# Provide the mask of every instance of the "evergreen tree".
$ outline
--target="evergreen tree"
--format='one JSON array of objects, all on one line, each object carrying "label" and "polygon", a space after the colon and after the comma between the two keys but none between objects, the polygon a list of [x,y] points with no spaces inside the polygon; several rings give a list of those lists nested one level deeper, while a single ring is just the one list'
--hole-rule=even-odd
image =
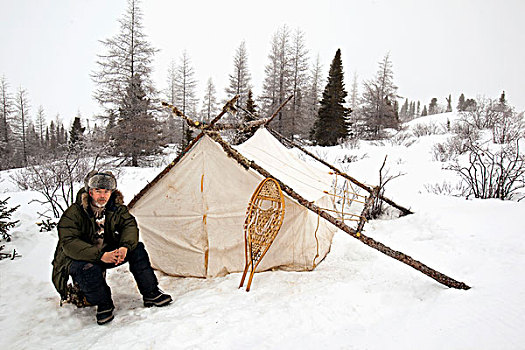
[{"label": "evergreen tree", "polygon": [[400,120],[405,121],[409,119],[409,103],[408,98],[406,98],[404,103],[401,108],[399,113],[400,119]]},{"label": "evergreen tree", "polygon": [[10,208],[7,207],[7,202],[11,197],[7,197],[6,199],[0,200],[0,239],[5,239],[8,243],[11,239],[11,235],[7,232],[12,228],[19,222],[19,220],[13,221],[9,221],[11,220],[11,216],[20,206],[20,205]]},{"label": "evergreen tree", "polygon": [[14,146],[12,140],[13,137],[10,125],[11,114],[13,113],[13,100],[8,90],[8,83],[5,77],[0,78],[0,170],[6,169],[12,166],[11,161],[12,155],[14,151]]},{"label": "evergreen tree", "polygon": [[421,114],[422,118],[423,116],[427,116],[428,114],[427,109],[425,104],[423,107],[423,109]]},{"label": "evergreen tree", "polygon": [[216,91],[215,86],[211,77],[208,80],[203,101],[203,106],[201,112],[201,120],[205,122],[210,122],[218,113],[217,100],[216,95]]},{"label": "evergreen tree", "polygon": [[305,138],[310,137],[310,132],[318,115],[319,105],[322,95],[322,86],[321,86],[323,78],[322,75],[322,67],[320,63],[320,59],[318,54],[316,61],[311,67],[310,72],[309,82],[308,89],[305,99],[306,99],[306,106],[304,122],[304,130],[301,134],[301,137]]},{"label": "evergreen tree", "polygon": [[292,38],[292,43],[290,51],[291,65],[291,75],[290,79],[292,99],[290,109],[290,123],[287,128],[291,138],[293,139],[296,134],[301,134],[308,130],[301,130],[304,125],[303,121],[307,104],[303,98],[306,94],[308,83],[308,71],[309,67],[308,62],[308,51],[305,43],[304,32],[297,28]]},{"label": "evergreen tree", "polygon": [[344,76],[341,57],[341,51],[338,49],[331,64],[328,77],[328,82],[323,93],[323,97],[321,101],[317,119],[312,130],[312,137],[319,145],[326,146],[331,146],[337,144],[337,142],[347,136],[349,126],[347,120],[351,110],[344,106],[347,93],[344,86]]},{"label": "evergreen tree", "polygon": [[[248,93],[245,107],[246,113],[243,113],[243,122],[246,123],[253,121],[257,119],[257,106],[253,99],[253,94],[251,90],[249,90]],[[234,143],[239,144],[247,140],[254,134],[255,130],[247,130],[238,133],[235,137]]]},{"label": "evergreen tree", "polygon": [[17,137],[19,146],[18,153],[19,156],[17,160],[19,164],[23,166],[27,166],[28,162],[28,152],[27,145],[28,147],[27,136],[27,128],[30,121],[29,110],[29,102],[26,90],[25,91],[21,86],[16,96],[16,100],[15,107],[17,112],[16,117],[15,128],[15,133]]},{"label": "evergreen tree", "polygon": [[117,124],[120,137],[115,140],[115,147],[118,152],[130,158],[132,166],[138,166],[140,158],[153,154],[159,149],[160,140],[156,120],[149,111],[151,110],[150,103],[142,86],[142,82],[139,74],[135,74],[129,86],[123,99]]},{"label": "evergreen tree", "polygon": [[438,113],[438,109],[437,98],[432,98],[430,104],[429,103],[428,114],[431,115],[436,114]]},{"label": "evergreen tree", "polygon": [[413,100],[410,104],[409,111],[408,119],[411,120],[415,118],[416,114],[416,104]]},{"label": "evergreen tree", "polygon": [[143,31],[142,20],[142,12],[139,7],[139,0],[128,0],[128,8],[123,18],[119,20],[120,26],[120,32],[113,38],[101,41],[108,53],[99,56],[98,70],[91,75],[97,87],[94,98],[109,111],[116,111],[122,106],[123,98],[134,76],[138,75],[142,82],[143,88],[149,98],[153,97],[155,91],[150,77],[151,71],[151,65],[156,49],[152,48]]},{"label": "evergreen tree", "polygon": [[363,101],[361,109],[361,113],[367,128],[367,132],[373,137],[379,137],[384,128],[397,128],[399,123],[392,102],[397,100],[397,86],[394,86],[392,64],[390,60],[389,53],[387,53],[384,58],[379,64],[379,68],[377,73],[375,79],[368,81],[364,83]]},{"label": "evergreen tree", "polygon": [[249,90],[248,93],[246,104],[246,108],[247,112],[249,112],[248,116],[246,120],[247,122],[255,119],[252,117],[257,115],[257,105],[256,105],[254,100],[253,99],[253,95],[252,90]]},{"label": "evergreen tree", "polygon": [[477,103],[475,99],[467,99],[464,103],[464,107],[463,111],[475,110],[477,105]]},{"label": "evergreen tree", "polygon": [[36,130],[35,125],[32,120],[29,120],[27,127],[27,131],[26,135],[27,139],[27,151],[28,157],[31,157],[31,163],[39,163],[42,153],[43,155],[42,148],[40,142],[40,138]]},{"label": "evergreen tree", "polygon": [[[185,50],[180,57],[180,63],[174,66],[172,72],[173,76],[174,100],[174,105],[178,107],[183,114],[194,118],[197,116],[193,112],[196,108],[197,101],[195,97],[195,91],[197,83],[194,77],[195,73],[189,56]],[[181,122],[181,130],[182,140],[181,145],[183,150],[191,139],[192,132],[188,128],[184,122]],[[191,116],[187,114],[193,114]]]},{"label": "evergreen tree", "polygon": [[49,127],[49,145],[50,153],[56,155],[58,151],[57,131],[57,127],[56,126],[55,121],[51,120]]},{"label": "evergreen tree", "polygon": [[505,91],[504,90],[500,96],[499,101],[499,103],[502,105],[506,105],[507,103],[505,95]]},{"label": "evergreen tree", "polygon": [[229,97],[231,98],[236,95],[239,95],[239,99],[237,101],[237,105],[244,107],[248,92],[251,88],[251,75],[249,71],[248,64],[248,58],[245,41],[243,41],[238,48],[235,55],[233,64],[234,68],[233,73],[229,75],[229,86],[225,90]]},{"label": "evergreen tree", "polygon": [[447,105],[446,112],[452,112],[451,100],[451,96],[450,93],[447,99],[446,98],[447,102]]},{"label": "evergreen tree", "polygon": [[44,141],[46,124],[46,120],[44,111],[43,106],[40,106],[38,110],[35,122],[36,131],[38,135],[39,139],[40,145],[44,146]]},{"label": "evergreen tree", "polygon": [[86,128],[81,126],[81,121],[80,116],[76,116],[74,119],[72,126],[69,133],[69,141],[70,145],[74,147],[78,142],[82,140],[83,134]]},{"label": "evergreen tree", "polygon": [[[148,109],[147,111],[131,108],[137,104],[136,97],[138,93],[133,90],[140,85],[140,91],[144,94],[143,101],[155,101],[156,93],[151,77],[153,57],[156,51],[147,40],[142,24],[142,13],[139,0],[128,0],[128,7],[123,17],[119,20],[120,26],[119,33],[109,39],[101,41],[105,48],[106,53],[98,56],[97,69],[91,76],[96,85],[95,98],[106,111],[104,115],[99,116],[108,122],[108,130],[110,134],[110,140],[121,147],[132,144],[125,138],[129,136],[129,130],[112,127],[111,124],[128,126],[134,123],[141,125],[153,121],[152,115],[156,110],[150,102],[144,104]],[[137,164],[137,158],[139,154],[134,147],[133,150],[123,149],[117,146],[115,152],[127,155],[131,152],[133,164]],[[150,153],[151,137],[158,137],[154,134],[139,142],[135,145],[149,145],[144,151],[145,155]],[[133,117],[128,113],[136,110],[139,114]],[[131,138],[137,141],[139,136],[135,135]],[[133,98],[127,102],[126,98]],[[122,122],[119,118],[126,118]],[[142,132],[141,136],[147,135]]]},{"label": "evergreen tree", "polygon": [[[265,78],[263,84],[263,92],[261,98],[263,102],[262,107],[262,115],[269,115],[281,105],[292,92],[291,86],[292,64],[292,59],[290,55],[291,37],[290,30],[285,24],[276,32],[272,38],[272,44],[271,51],[268,57],[270,62],[265,68]],[[286,122],[288,120],[290,108],[286,105],[270,125],[277,125],[277,129],[280,133],[289,135],[291,133],[285,132]]]},{"label": "evergreen tree", "polygon": [[465,97],[463,93],[462,93],[459,98],[458,101],[457,110],[461,112],[461,111],[465,111]]}]

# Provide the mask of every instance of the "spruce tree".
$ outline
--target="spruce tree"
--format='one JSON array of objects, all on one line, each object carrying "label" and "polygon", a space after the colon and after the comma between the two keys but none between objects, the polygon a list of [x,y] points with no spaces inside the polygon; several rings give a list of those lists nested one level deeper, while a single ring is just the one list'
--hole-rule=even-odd
[{"label": "spruce tree", "polygon": [[428,108],[428,114],[431,115],[436,114],[438,113],[438,109],[437,98],[433,97],[435,98],[432,98]]},{"label": "spruce tree", "polygon": [[85,130],[85,127],[82,127],[81,124],[80,118],[79,116],[75,117],[75,118],[70,131],[69,136],[70,134],[69,141],[71,146],[73,146],[78,142],[80,141]]},{"label": "spruce tree", "polygon": [[7,232],[16,225],[20,221],[18,220],[14,221],[10,221],[11,216],[19,207],[19,205],[15,207],[9,208],[7,206],[7,201],[11,198],[7,197],[6,199],[0,201],[0,239],[5,239],[8,243],[11,239],[11,235]]},{"label": "spruce tree", "polygon": [[462,93],[459,98],[458,101],[457,110],[460,111],[465,111],[465,97],[463,93]]},{"label": "spruce tree", "polygon": [[123,99],[119,117],[117,123],[117,127],[120,137],[115,139],[115,148],[122,154],[131,158],[131,166],[138,166],[139,158],[153,154],[159,149],[160,138],[157,129],[157,123],[149,111],[151,111],[150,101],[147,97],[145,92],[139,75],[135,74],[129,86]]},{"label": "spruce tree", "polygon": [[502,105],[506,105],[507,101],[506,102],[505,92],[504,90],[500,96],[499,103]]},{"label": "spruce tree", "polygon": [[319,145],[326,146],[331,146],[336,144],[341,139],[347,137],[349,126],[347,119],[351,111],[349,108],[344,107],[346,94],[344,83],[344,76],[341,57],[341,52],[338,48],[329,70],[328,82],[323,93],[318,114],[318,118],[315,123],[312,130],[312,137]]},{"label": "spruce tree", "polygon": [[[131,156],[133,165],[137,165],[137,157],[150,154],[155,150],[150,149],[155,144],[159,144],[161,140],[153,141],[159,136],[155,133],[148,134],[142,130],[153,128],[156,124],[152,114],[157,110],[150,101],[154,101],[156,97],[156,91],[151,77],[153,58],[156,51],[148,41],[143,29],[142,20],[142,13],[139,0],[128,0],[128,7],[123,17],[119,20],[120,26],[119,33],[109,39],[101,41],[107,53],[99,55],[97,62],[97,70],[91,75],[96,85],[95,98],[107,111],[102,117],[108,122],[108,129],[110,136],[116,147],[114,150],[116,154]],[[130,134],[130,130],[140,130],[137,134]],[[137,95],[143,95],[137,101]],[[111,127],[112,122],[118,127]],[[134,111],[139,114],[133,115]],[[148,110],[143,110],[144,106]]]},{"label": "spruce tree", "polygon": [[[256,112],[257,106],[253,99],[253,94],[251,88],[248,92],[246,100],[246,104],[244,108],[246,112],[242,114],[243,116],[243,122],[246,123],[253,121],[257,119],[257,110]],[[247,140],[253,135],[256,130],[252,129],[253,130],[244,130],[243,132],[239,132],[236,136],[234,142],[235,144],[239,144]]]}]

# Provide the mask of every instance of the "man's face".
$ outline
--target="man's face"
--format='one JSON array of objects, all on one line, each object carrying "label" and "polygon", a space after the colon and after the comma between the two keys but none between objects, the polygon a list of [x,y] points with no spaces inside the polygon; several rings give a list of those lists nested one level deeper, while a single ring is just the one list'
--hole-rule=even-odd
[{"label": "man's face", "polygon": [[102,207],[105,206],[111,196],[112,190],[102,189],[90,189],[89,192],[93,200],[94,204],[98,206],[98,207]]}]

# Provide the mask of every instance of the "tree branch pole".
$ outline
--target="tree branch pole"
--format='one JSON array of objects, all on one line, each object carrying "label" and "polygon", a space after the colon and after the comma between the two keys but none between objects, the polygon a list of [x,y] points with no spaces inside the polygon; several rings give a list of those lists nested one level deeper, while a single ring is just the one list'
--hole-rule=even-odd
[{"label": "tree branch pole", "polygon": [[[128,208],[131,209],[136,203],[151,187],[168,173],[182,158],[200,139],[205,134],[206,130],[212,127],[222,116],[228,112],[235,111],[234,105],[239,97],[239,95],[237,95],[225,104],[222,110],[209,124],[205,125],[201,128],[202,131],[193,139],[189,143],[185,149],[161,172],[137,194],[128,204]],[[196,123],[187,117],[174,106],[163,102],[162,105],[170,108],[172,113],[184,119],[191,126],[190,122],[194,124],[194,127],[198,127],[199,123],[195,124]]]},{"label": "tree branch pole", "polygon": [[266,178],[270,177],[275,179],[280,185],[282,190],[302,205],[331,223],[338,228],[367,245],[381,252],[386,255],[406,264],[444,285],[452,288],[468,290],[470,287],[464,283],[455,280],[433,269],[401,252],[393,250],[381,243],[351,228],[322,209],[306,199],[297,193],[291,188],[265,170],[254,162],[248,160],[228,144],[216,133],[209,133],[207,134],[220,144],[227,154],[238,162],[242,166],[246,169],[251,168]]},{"label": "tree branch pole", "polygon": [[[329,168],[337,174],[347,179],[358,186],[370,193],[374,192],[372,188],[362,183],[356,179],[340,170],[334,166],[316,156],[299,145],[295,142],[287,138],[276,131],[272,129],[268,126],[266,126],[267,129],[293,146],[297,148],[307,155],[321,163]],[[397,204],[390,199],[378,193],[378,197],[384,201],[399,210],[405,215],[413,214],[412,211]]]}]

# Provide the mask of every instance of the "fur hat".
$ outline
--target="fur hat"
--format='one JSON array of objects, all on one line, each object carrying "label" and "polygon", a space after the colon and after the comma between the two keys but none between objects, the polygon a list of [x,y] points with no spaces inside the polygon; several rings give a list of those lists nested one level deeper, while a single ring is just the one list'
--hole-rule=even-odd
[{"label": "fur hat", "polygon": [[115,176],[109,171],[101,171],[91,170],[86,176],[84,181],[86,192],[90,189],[96,188],[101,189],[115,190],[117,188],[117,184]]}]

